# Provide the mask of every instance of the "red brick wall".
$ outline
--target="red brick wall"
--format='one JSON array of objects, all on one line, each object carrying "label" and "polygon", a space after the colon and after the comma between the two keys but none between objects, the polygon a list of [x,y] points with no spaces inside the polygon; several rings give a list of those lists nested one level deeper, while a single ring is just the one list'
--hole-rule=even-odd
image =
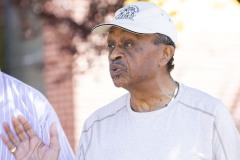
[{"label": "red brick wall", "polygon": [[72,55],[65,50],[61,50],[61,41],[59,38],[57,30],[53,27],[45,24],[43,30],[44,55],[45,56],[44,61],[44,69],[45,77],[46,91],[47,97],[55,109],[58,115],[64,130],[65,130],[67,136],[72,147],[75,145],[74,136],[74,118],[73,114],[74,110],[73,99],[73,95],[72,72]]}]

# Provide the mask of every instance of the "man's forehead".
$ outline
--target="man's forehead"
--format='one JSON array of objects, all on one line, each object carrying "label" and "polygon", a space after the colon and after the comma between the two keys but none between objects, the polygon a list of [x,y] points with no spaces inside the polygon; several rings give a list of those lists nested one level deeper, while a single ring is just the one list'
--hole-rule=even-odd
[{"label": "man's forehead", "polygon": [[153,34],[145,34],[135,33],[126,29],[119,27],[113,26],[109,29],[109,32],[108,36],[114,35],[114,33],[117,34],[118,37],[120,33],[121,36],[122,34],[132,36],[139,38],[148,37],[155,35]]},{"label": "man's forehead", "polygon": [[132,34],[134,33],[132,33],[129,31],[127,31],[127,30],[120,27],[112,26],[109,30],[109,34],[116,32],[126,32]]}]

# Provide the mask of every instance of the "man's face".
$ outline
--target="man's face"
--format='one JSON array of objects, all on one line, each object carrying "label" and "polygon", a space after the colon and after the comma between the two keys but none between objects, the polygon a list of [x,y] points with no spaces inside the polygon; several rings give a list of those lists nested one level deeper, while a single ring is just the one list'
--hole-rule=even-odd
[{"label": "man's face", "polygon": [[110,30],[107,41],[109,52],[109,64],[110,74],[114,83],[116,87],[122,87],[128,90],[132,87],[138,87],[146,84],[157,78],[159,71],[159,59],[161,56],[161,45],[155,45],[153,42],[155,38],[153,34],[149,35],[143,34],[135,34],[131,33],[119,28],[113,27]]}]

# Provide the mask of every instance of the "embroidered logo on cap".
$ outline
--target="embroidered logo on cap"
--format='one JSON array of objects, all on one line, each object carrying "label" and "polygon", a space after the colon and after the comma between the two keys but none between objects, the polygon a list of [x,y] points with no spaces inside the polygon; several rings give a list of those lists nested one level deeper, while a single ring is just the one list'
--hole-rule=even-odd
[{"label": "embroidered logo on cap", "polygon": [[115,19],[126,19],[133,20],[133,17],[135,17],[137,12],[139,12],[139,8],[138,7],[134,5],[130,5],[130,6],[123,8],[118,15],[116,15]]}]

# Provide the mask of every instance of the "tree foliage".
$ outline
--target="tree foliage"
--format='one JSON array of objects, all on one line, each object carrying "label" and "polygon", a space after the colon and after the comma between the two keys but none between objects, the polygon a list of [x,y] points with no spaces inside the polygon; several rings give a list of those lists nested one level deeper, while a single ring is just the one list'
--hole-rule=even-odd
[{"label": "tree foliage", "polygon": [[[41,34],[42,30],[38,27],[34,27],[33,21],[29,21],[29,14],[34,14],[37,18],[43,22],[43,26],[46,26],[54,28],[56,38],[61,47],[61,50],[66,51],[77,59],[81,56],[88,62],[88,66],[84,68],[88,69],[95,56],[101,55],[101,50],[106,46],[101,39],[101,36],[92,36],[91,31],[92,27],[98,24],[103,22],[112,17],[115,11],[119,8],[123,6],[125,0],[90,0],[92,1],[84,0],[79,1],[63,0],[13,0],[14,5],[18,11],[22,29],[23,39],[28,40],[35,37],[36,35]],[[44,45],[48,45],[48,38],[45,37],[44,41]]]}]

